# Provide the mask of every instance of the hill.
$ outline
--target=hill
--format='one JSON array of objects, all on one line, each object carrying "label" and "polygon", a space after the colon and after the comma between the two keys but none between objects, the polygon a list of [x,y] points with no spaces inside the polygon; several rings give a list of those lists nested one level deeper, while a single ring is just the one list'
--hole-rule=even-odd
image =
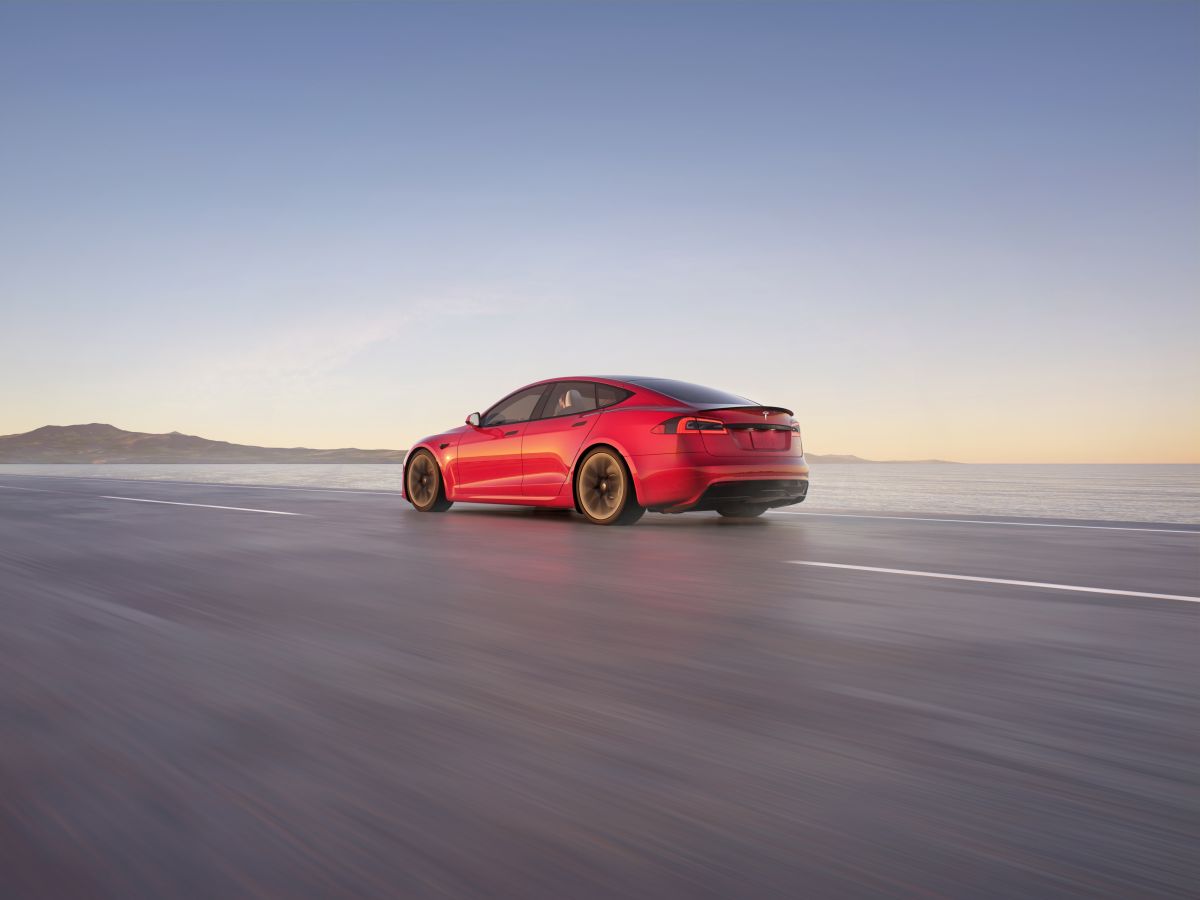
[{"label": "hill", "polygon": [[907,460],[877,460],[865,459],[854,455],[844,454],[818,454],[806,453],[805,458],[810,463],[835,464],[900,464],[904,463],[917,464],[958,464],[953,461],[937,459]]},{"label": "hill", "polygon": [[373,450],[346,448],[325,450],[304,448],[271,448],[236,444],[172,432],[164,435],[126,431],[107,424],[94,423],[85,425],[45,426],[23,434],[0,436],[0,463],[329,463],[401,463],[405,451],[383,449]]}]

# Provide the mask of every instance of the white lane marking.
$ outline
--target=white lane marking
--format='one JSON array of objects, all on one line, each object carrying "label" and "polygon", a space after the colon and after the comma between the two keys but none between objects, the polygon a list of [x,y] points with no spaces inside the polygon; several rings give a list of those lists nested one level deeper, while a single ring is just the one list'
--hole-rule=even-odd
[{"label": "white lane marking", "polygon": [[1200,602],[1200,597],[1123,590],[1007,579],[1002,579],[932,572],[813,561],[791,560],[791,564],[807,566],[942,579],[996,584],[1025,587],[1153,599]]},{"label": "white lane marking", "polygon": [[288,516],[304,516],[305,514],[292,512],[213,505],[149,499],[99,495],[103,499],[124,500],[126,501],[206,508],[223,510],[252,512]]},{"label": "white lane marking", "polygon": [[[169,482],[175,484],[236,488],[246,489],[279,490],[305,492],[340,493],[374,495],[401,496],[401,491],[377,491],[362,489],[335,489],[329,488],[325,489],[284,486],[273,486],[227,483],[207,483]],[[148,483],[144,481],[139,483]]]},{"label": "white lane marking", "polygon": [[[400,496],[401,490],[384,490],[316,488],[311,488],[288,486],[211,482],[193,482],[158,479],[124,479],[103,477],[38,475],[21,475],[12,477],[71,480],[87,483],[110,481],[125,483],[175,485],[266,490],[284,490],[295,491]],[[19,490],[39,490],[37,489],[12,487]]]},{"label": "white lane marking", "polygon": [[61,493],[63,492],[46,489],[37,489],[14,486],[6,485],[0,485],[0,488],[31,492],[54,492]]},{"label": "white lane marking", "polygon": [[771,512],[790,515],[888,520],[967,524],[1025,527],[1064,528],[1099,530],[1134,531],[1157,533],[1186,534],[1200,536],[1200,529],[1193,530],[1181,529],[1169,529],[1145,527],[1023,522],[901,516],[826,513],[816,512],[781,510],[772,510]]}]

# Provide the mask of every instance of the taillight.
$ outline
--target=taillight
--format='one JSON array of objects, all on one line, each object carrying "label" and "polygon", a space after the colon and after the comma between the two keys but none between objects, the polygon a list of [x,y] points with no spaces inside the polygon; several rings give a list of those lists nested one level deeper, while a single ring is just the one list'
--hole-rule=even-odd
[{"label": "taillight", "polygon": [[726,434],[727,430],[724,421],[697,417],[681,416],[666,420],[653,428],[651,433],[660,434],[670,434],[694,432],[700,432],[708,434]]}]

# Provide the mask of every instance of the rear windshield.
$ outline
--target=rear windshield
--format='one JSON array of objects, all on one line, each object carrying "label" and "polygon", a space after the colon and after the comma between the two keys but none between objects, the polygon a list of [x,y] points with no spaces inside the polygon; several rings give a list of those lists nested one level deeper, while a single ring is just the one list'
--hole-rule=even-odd
[{"label": "rear windshield", "polygon": [[720,390],[671,379],[653,378],[627,379],[631,383],[649,389],[685,403],[701,404],[756,405],[746,398]]}]

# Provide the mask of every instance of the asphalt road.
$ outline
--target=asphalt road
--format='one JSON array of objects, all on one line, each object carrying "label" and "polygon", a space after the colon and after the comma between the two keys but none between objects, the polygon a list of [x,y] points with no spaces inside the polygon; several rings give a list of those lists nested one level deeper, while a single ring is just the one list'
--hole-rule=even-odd
[{"label": "asphalt road", "polygon": [[[632,528],[592,528],[571,515],[462,505],[443,515],[416,515],[393,494],[7,476],[0,491],[0,894],[20,898],[313,896],[601,898],[1197,896],[1200,824],[1200,602],[1200,573],[1200,529],[1172,525],[1130,530],[774,513],[746,524],[699,516],[648,516]],[[1011,580],[1132,593],[1100,593],[1003,582]],[[989,579],[967,582],[878,569]]]}]

